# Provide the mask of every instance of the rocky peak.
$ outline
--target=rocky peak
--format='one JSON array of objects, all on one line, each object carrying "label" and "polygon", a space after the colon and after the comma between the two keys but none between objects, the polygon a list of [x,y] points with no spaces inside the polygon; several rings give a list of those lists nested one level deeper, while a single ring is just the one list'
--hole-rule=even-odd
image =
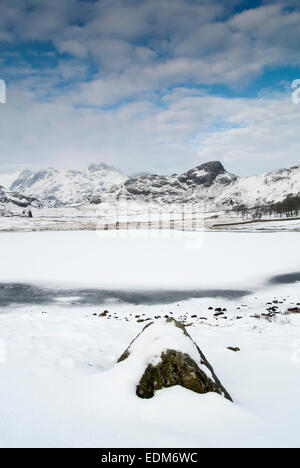
[{"label": "rocky peak", "polygon": [[218,182],[225,185],[232,182],[236,180],[236,176],[228,173],[225,169],[221,162],[217,161],[212,161],[196,167],[196,168],[190,170],[186,173],[179,177],[179,181],[185,182],[189,185],[195,184],[197,185],[201,185],[205,187],[210,187],[214,182]]},{"label": "rocky peak", "polygon": [[202,170],[213,174],[217,176],[218,175],[226,172],[224,167],[222,163],[219,161],[212,161],[208,162],[196,167],[197,170]]}]

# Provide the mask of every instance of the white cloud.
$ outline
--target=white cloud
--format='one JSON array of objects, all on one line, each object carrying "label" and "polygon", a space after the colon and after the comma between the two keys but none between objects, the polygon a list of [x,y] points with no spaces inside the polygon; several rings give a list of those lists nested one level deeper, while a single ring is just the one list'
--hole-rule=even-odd
[{"label": "white cloud", "polygon": [[[45,2],[41,0],[2,0],[3,4],[0,26],[2,33],[12,41],[36,40],[51,41],[60,53],[67,52],[79,60],[93,62],[99,73],[95,80],[105,82],[112,80],[124,87],[129,86],[131,82],[139,87],[138,81],[144,81],[143,87],[150,90],[161,85],[169,87],[178,84],[179,80],[191,80],[194,84],[207,83],[236,84],[240,81],[248,80],[261,73],[265,67],[285,64],[300,65],[299,49],[300,31],[299,26],[300,12],[297,8],[288,10],[284,8],[294,2],[274,2],[233,15],[232,7],[240,1],[224,2],[219,0],[207,1],[177,0],[111,0],[92,2],[73,0]],[[87,73],[85,81],[90,78]]]},{"label": "white cloud", "polygon": [[[0,108],[1,160],[5,163],[71,166],[85,165],[91,161],[100,159],[128,171],[151,170],[172,172],[186,169],[209,159],[220,159],[228,163],[231,170],[253,171],[297,162],[299,151],[297,132],[300,107],[294,106],[287,95],[262,96],[256,99],[233,99],[207,95],[196,89],[197,85],[214,85],[241,86],[260,74],[268,67],[291,65],[299,66],[300,14],[298,3],[293,1],[266,1],[263,6],[233,15],[233,8],[241,1],[155,0],[108,0],[95,2],[51,0],[2,0],[2,14],[0,18],[0,39],[5,39],[12,45],[21,45],[26,41],[51,41],[55,61],[42,60],[50,57],[30,45],[28,57],[20,51],[3,52],[1,61],[7,75],[11,80],[8,84],[8,104]],[[34,52],[41,61],[40,67],[32,65]]]},{"label": "white cloud", "polygon": [[158,172],[174,172],[182,171],[211,159],[218,159],[224,162],[230,170],[240,173],[259,172],[277,167],[299,163],[300,142],[298,137],[300,107],[292,103],[290,95],[286,94],[266,95],[256,99],[224,98],[208,95],[195,90],[180,88],[166,94],[161,102],[145,101],[127,103],[117,108],[104,111],[92,109],[74,109],[70,104],[38,103],[25,98],[16,93],[11,94],[8,104],[0,107],[0,126],[1,152],[4,163],[12,160],[17,164],[31,163],[40,166],[78,167],[86,165],[92,161],[102,160],[129,172],[144,170],[152,170]]}]

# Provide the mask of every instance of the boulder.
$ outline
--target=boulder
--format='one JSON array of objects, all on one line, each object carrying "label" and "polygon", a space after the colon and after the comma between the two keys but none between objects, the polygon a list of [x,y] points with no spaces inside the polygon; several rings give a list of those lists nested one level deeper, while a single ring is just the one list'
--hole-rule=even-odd
[{"label": "boulder", "polygon": [[300,308],[298,307],[291,307],[293,308],[288,308],[288,313],[293,314],[295,314],[300,313]]},{"label": "boulder", "polygon": [[210,392],[215,392],[231,401],[232,399],[215,374],[214,370],[200,349],[190,336],[183,325],[172,318],[153,323],[149,323],[142,331],[132,342],[119,359],[117,363],[123,363],[127,361],[131,361],[131,368],[137,372],[136,391],[137,396],[144,399],[152,398],[157,390],[178,385],[200,394],[204,394]]}]

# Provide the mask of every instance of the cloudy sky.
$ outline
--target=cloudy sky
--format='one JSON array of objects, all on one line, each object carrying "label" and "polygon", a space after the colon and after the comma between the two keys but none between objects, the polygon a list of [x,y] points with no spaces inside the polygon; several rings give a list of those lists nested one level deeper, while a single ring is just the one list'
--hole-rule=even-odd
[{"label": "cloudy sky", "polygon": [[169,173],[184,171],[209,160],[221,160],[229,170],[241,175],[257,173],[300,163],[300,104],[292,101],[292,81],[300,78],[300,2],[296,0],[243,1],[231,0],[1,0],[0,33],[0,76],[7,84],[7,104],[0,104],[0,172],[15,172],[25,167],[85,167],[91,162],[103,161],[130,173],[142,171]]}]

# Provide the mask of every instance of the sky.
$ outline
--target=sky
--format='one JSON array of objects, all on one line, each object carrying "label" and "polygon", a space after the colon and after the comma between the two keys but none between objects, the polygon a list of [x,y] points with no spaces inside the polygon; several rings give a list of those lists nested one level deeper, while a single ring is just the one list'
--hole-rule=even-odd
[{"label": "sky", "polygon": [[300,122],[300,82],[291,83],[300,78],[300,2],[296,0],[245,1],[237,0],[66,0],[1,0],[0,33],[0,79],[5,81],[7,89],[6,104],[0,104],[0,173],[15,173],[26,168],[34,170],[41,167],[78,168],[101,161],[114,166],[129,174],[144,171],[160,173],[180,173],[210,160],[220,160],[229,171],[243,176],[300,164],[299,126]]}]

